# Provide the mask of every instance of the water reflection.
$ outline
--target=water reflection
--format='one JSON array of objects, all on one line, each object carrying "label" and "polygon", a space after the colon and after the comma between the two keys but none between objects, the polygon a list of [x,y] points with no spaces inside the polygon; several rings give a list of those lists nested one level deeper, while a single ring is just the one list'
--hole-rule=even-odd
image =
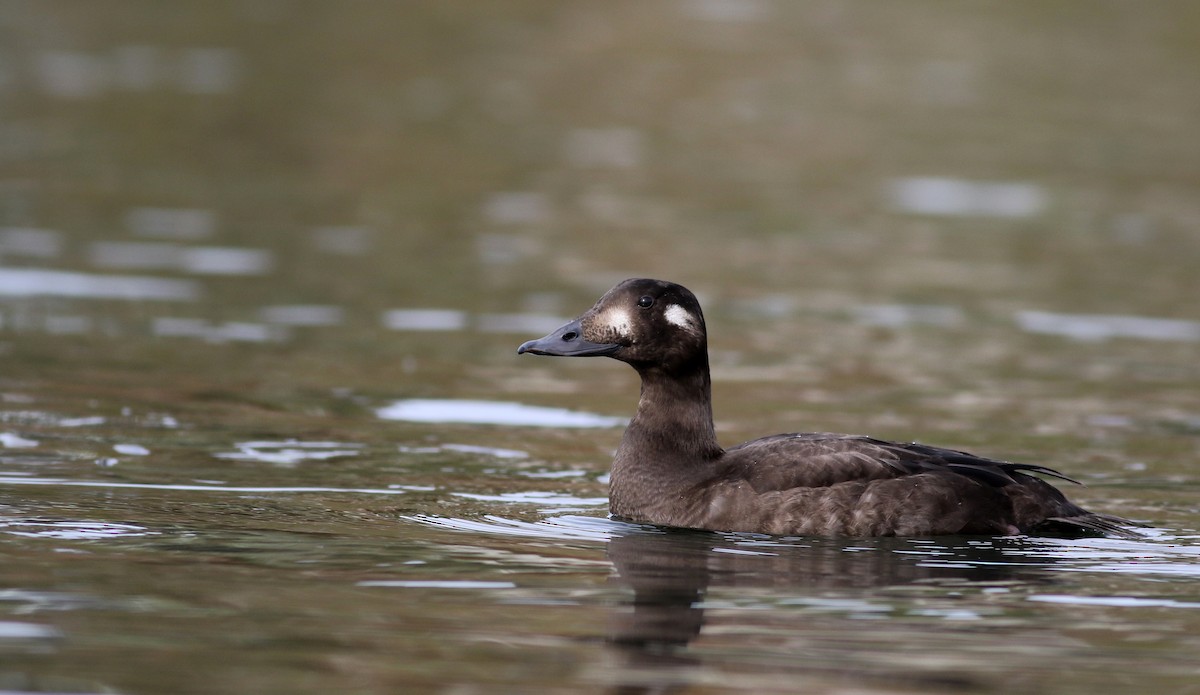
[{"label": "water reflection", "polygon": [[547,332],[565,323],[569,319],[548,314],[528,312],[518,313],[484,313],[472,318],[468,313],[459,310],[426,308],[422,309],[395,309],[384,312],[381,318],[381,324],[390,330],[407,331],[460,331],[472,326],[483,333],[507,333],[518,334]]},{"label": "water reflection", "polygon": [[424,515],[405,517],[410,521],[448,530],[509,536],[519,538],[534,538],[550,540],[583,540],[606,542],[623,532],[633,532],[646,527],[602,518],[568,515],[554,516],[534,522],[528,522],[491,515],[487,515],[480,519],[472,519]]},{"label": "water reflection", "polygon": [[114,90],[144,91],[163,86],[173,87],[183,93],[198,94],[223,94],[234,90],[240,70],[240,54],[234,50],[222,48],[187,48],[175,50],[142,45],[119,46],[111,52],[94,51],[42,50],[35,55],[33,78],[38,89],[47,96],[70,100],[94,99]]},{"label": "water reflection", "polygon": [[544,193],[520,191],[518,192],[500,192],[492,194],[483,204],[482,211],[485,218],[496,224],[529,225],[548,221],[551,216],[549,199]]},{"label": "water reflection", "polygon": [[23,437],[15,433],[8,432],[4,432],[0,434],[0,447],[7,448],[29,448],[38,446],[38,441]]},{"label": "water reflection", "polygon": [[1038,544],[1018,550],[1009,549],[1008,554],[1018,553],[1027,560],[1051,560],[1053,569],[1066,572],[1094,572],[1151,577],[1158,579],[1170,576],[1200,578],[1200,535],[1175,535],[1160,529],[1139,529],[1147,540],[1133,540],[1117,538],[1038,539]]},{"label": "water reflection", "polygon": [[1027,600],[1037,602],[1089,606],[1138,607],[1177,608],[1200,608],[1200,602],[1190,601],[1181,601],[1166,599],[1152,599],[1120,596],[1116,597],[1091,597],[1057,594],[1040,594],[1029,596]]},{"label": "water reflection", "polygon": [[958,307],[942,305],[873,304],[855,307],[853,311],[858,321],[863,324],[891,328],[902,328],[915,325],[928,325],[946,328],[962,326],[966,320],[964,313]]},{"label": "water reflection", "polygon": [[191,247],[159,242],[140,242],[98,241],[90,246],[90,259],[93,265],[106,269],[170,270],[205,275],[262,275],[268,273],[274,266],[274,254],[267,250],[232,247]]},{"label": "water reflection", "polygon": [[89,299],[155,300],[190,301],[198,299],[201,292],[198,284],[190,280],[135,276],[95,275],[77,272],[35,269],[0,268],[0,296],[28,297],[47,296]]},{"label": "water reflection", "polygon": [[177,317],[156,317],[151,324],[151,334],[161,337],[177,337],[198,338],[210,343],[243,342],[260,343],[283,339],[286,335],[281,326],[272,326],[258,323],[234,321],[221,323],[214,323],[204,319]]},{"label": "water reflection", "polygon": [[523,491],[492,495],[475,493],[455,492],[451,495],[477,500],[521,504],[592,507],[606,505],[609,500],[605,497],[583,498],[560,493],[541,491]]},{"label": "water reflection", "polygon": [[891,181],[888,192],[891,205],[898,211],[916,214],[940,216],[970,216],[1012,218],[1026,218],[1041,214],[1048,206],[1048,196],[1041,185],[1027,182],[977,182],[954,178],[912,177]]},{"label": "water reflection", "polygon": [[[996,588],[1019,579],[1036,580],[1041,572],[1013,561],[1004,550],[1020,541],[1009,539],[939,538],[937,542],[908,539],[830,540],[806,539],[776,539],[645,528],[614,534],[608,546],[608,556],[617,571],[612,580],[632,590],[632,598],[612,612],[606,640],[618,654],[619,673],[630,675],[619,684],[619,692],[669,692],[693,682],[692,670],[706,660],[687,649],[705,631],[709,609],[746,606],[746,601],[764,601],[764,608],[800,607],[806,613],[833,613],[851,620],[874,620],[897,611],[892,600],[845,593],[847,589],[877,588],[926,583],[986,583]],[[912,613],[947,620],[977,619],[982,617],[967,608],[926,606]],[[899,674],[909,687],[946,684],[946,674]],[[824,676],[838,673],[839,666],[798,659],[806,675]],[[852,674],[855,680],[891,681],[898,674],[860,668]],[[712,599],[708,590],[737,588],[733,601]],[[937,557],[938,564],[924,562]]]},{"label": "water reflection", "polygon": [[382,315],[381,322],[384,327],[393,330],[426,331],[455,331],[464,329],[467,324],[467,316],[465,312],[447,309],[399,309],[387,311]]},{"label": "water reflection", "polygon": [[101,488],[141,490],[192,491],[227,493],[279,494],[284,495],[307,493],[335,493],[381,495],[401,495],[411,491],[429,491],[434,489],[428,486],[394,484],[384,488],[354,488],[311,486],[229,486],[220,481],[209,481],[205,484],[135,483],[112,480],[85,480],[39,477],[17,477],[21,474],[4,473],[0,475],[0,485],[23,485],[36,486]]},{"label": "water reflection", "polygon": [[528,453],[524,451],[486,446],[448,443],[435,446],[413,446],[399,445],[398,450],[403,453],[412,454],[434,454],[449,451],[505,459],[524,459],[529,457]]},{"label": "water reflection", "polygon": [[[1056,587],[1058,591],[1038,591],[1037,604],[1069,602],[1073,585],[1051,570],[1089,567],[1089,552],[1073,555],[1069,546],[1036,538],[840,539],[788,538],[676,530],[593,517],[562,515],[531,522],[491,515],[476,519],[421,516],[407,519],[454,532],[525,541],[517,552],[504,539],[497,543],[475,540],[482,555],[519,552],[523,564],[535,562],[554,568],[572,567],[559,553],[544,550],[604,542],[613,571],[609,584],[620,592],[607,611],[604,668],[583,676],[591,682],[602,682],[613,692],[672,692],[733,675],[748,691],[797,688],[797,683],[888,686],[919,692],[948,688],[992,686],[990,671],[970,666],[972,657],[949,657],[943,652],[964,636],[946,636],[947,626],[1008,619],[1010,626],[1022,624],[1029,610],[1021,607],[1030,587]],[[1163,550],[1157,543],[1134,543],[1143,560]],[[1044,641],[1038,649],[1074,648],[1069,639]],[[414,586],[408,582],[447,581],[436,577],[407,580],[387,586]],[[1061,547],[1061,557],[1048,557],[1044,551]],[[1166,598],[1143,598],[1150,601],[1189,602]]]},{"label": "water reflection", "polygon": [[457,580],[456,580],[365,580],[356,583],[356,586],[369,587],[414,588],[459,589],[477,590],[484,589],[500,589],[515,588],[516,584],[512,582]]},{"label": "water reflection", "polygon": [[284,467],[291,467],[305,461],[317,461],[354,456],[360,454],[361,444],[323,441],[305,441],[290,439],[281,441],[256,441],[240,442],[236,444],[237,451],[215,453],[214,457],[228,460],[264,462]]},{"label": "water reflection", "polygon": [[274,254],[269,250],[232,247],[192,247],[180,249],[179,265],[182,271],[198,274],[219,275],[264,275],[271,271],[274,265]]},{"label": "water reflection", "polygon": [[180,247],[173,244],[156,242],[127,242],[99,241],[92,244],[90,248],[90,260],[93,265],[101,268],[130,270],[131,269],[148,270],[175,269],[179,267]]},{"label": "water reflection", "polygon": [[16,255],[28,257],[47,258],[57,257],[62,251],[63,243],[62,234],[56,231],[32,228],[5,227],[0,229],[0,255]]},{"label": "water reflection", "polygon": [[138,207],[130,210],[126,217],[126,225],[131,232],[138,236],[179,240],[196,240],[210,237],[214,234],[216,226],[216,216],[214,211],[203,209],[148,207]]},{"label": "water reflection", "polygon": [[[1149,4],[1033,11],[1021,3],[996,3],[980,14],[933,2],[891,11],[846,3],[685,0],[611,11],[605,3],[496,3],[477,13],[435,3],[299,4],[250,0],[236,3],[5,3],[0,6],[0,162],[0,352],[4,359],[0,445],[0,515],[13,521],[5,538],[0,643],[25,635],[23,611],[44,611],[65,636],[59,651],[29,658],[0,649],[0,688],[70,692],[186,692],[200,688],[229,692],[532,692],[590,689],[563,672],[578,666],[606,684],[688,683],[698,691],[791,692],[798,672],[860,656],[903,672],[919,657],[982,676],[1015,660],[1027,680],[999,691],[1096,692],[1125,675],[1154,693],[1188,689],[1200,622],[1194,587],[1200,557],[1164,545],[1014,543],[997,563],[940,544],[852,545],[673,534],[626,563],[626,535],[659,533],[603,519],[601,454],[616,432],[572,429],[533,437],[529,425],[620,427],[621,408],[579,414],[506,401],[569,406],[570,391],[608,393],[609,372],[564,375],[557,363],[531,375],[499,332],[545,334],[586,293],[645,260],[665,275],[704,277],[716,320],[735,323],[714,351],[731,422],[756,429],[780,419],[838,431],[900,427],[1086,468],[1116,511],[1197,528],[1195,337],[1088,345],[1032,338],[1014,308],[1189,318],[1182,298],[1197,295],[1195,163],[1196,45],[1196,18]],[[958,597],[931,583],[995,569],[1054,580],[1030,602],[1006,579]],[[378,416],[417,415],[418,424],[382,424],[348,395],[387,391],[373,406],[412,396],[476,396],[496,401],[411,403]],[[612,670],[592,659],[658,651],[693,663]],[[683,634],[627,629],[657,603]],[[1121,338],[1130,328],[1074,324],[1055,315],[1058,332]],[[429,601],[420,582],[440,582],[453,599]],[[606,583],[610,537],[614,563],[633,578]],[[409,582],[392,591],[354,587],[372,580]],[[121,524],[151,529],[157,536],[113,535]],[[1196,336],[1189,325],[1154,324],[1171,335]],[[401,516],[467,516],[416,525]],[[612,611],[612,648],[597,644]],[[700,584],[671,583],[694,569]]]},{"label": "water reflection", "polygon": [[310,234],[312,242],[317,249],[324,252],[344,256],[360,256],[368,252],[372,246],[374,234],[371,229],[365,227],[351,226],[335,226],[333,227],[321,227],[313,230]]},{"label": "water reflection", "polygon": [[514,426],[596,428],[623,426],[628,422],[623,418],[604,416],[586,412],[500,401],[445,399],[405,399],[376,410],[377,416],[383,419],[415,422],[488,424]]},{"label": "water reflection", "polygon": [[50,520],[44,519],[0,519],[0,533],[31,538],[50,538],[64,540],[104,540],[122,537],[154,535],[158,533],[139,525],[93,521]]},{"label": "water reflection", "polygon": [[1085,314],[1069,314],[1029,310],[1017,312],[1016,321],[1022,330],[1033,333],[1056,335],[1089,342],[1101,341],[1116,338],[1137,338],[1150,340],[1195,342],[1200,340],[1200,321],[1123,315]]},{"label": "water reflection", "polygon": [[342,323],[345,314],[341,307],[326,305],[276,305],[263,307],[260,311],[261,318],[268,323],[300,327],[334,326]]}]

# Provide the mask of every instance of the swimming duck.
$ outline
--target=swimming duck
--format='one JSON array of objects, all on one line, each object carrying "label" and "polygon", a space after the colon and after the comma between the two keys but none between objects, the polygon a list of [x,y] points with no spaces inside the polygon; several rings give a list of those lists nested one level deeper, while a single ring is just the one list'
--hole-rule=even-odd
[{"label": "swimming duck", "polygon": [[636,411],[615,454],[610,477],[610,513],[617,518],[675,527],[785,535],[851,536],[1008,535],[1043,532],[1071,535],[1102,534],[1126,535],[1125,520],[1084,510],[1034,473],[1076,482],[1046,466],[1002,461],[923,444],[886,441],[867,436],[826,433],[791,433],[763,437],[723,450],[714,431],[705,319],[695,295],[679,284],[651,279],[628,279],[611,288],[589,311],[544,337],[523,343],[516,352],[555,356],[607,356],[630,364],[641,377],[641,393]]}]

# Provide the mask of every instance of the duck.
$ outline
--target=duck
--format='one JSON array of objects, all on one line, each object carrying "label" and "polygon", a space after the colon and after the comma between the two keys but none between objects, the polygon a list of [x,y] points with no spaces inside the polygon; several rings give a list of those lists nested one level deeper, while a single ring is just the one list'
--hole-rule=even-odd
[{"label": "duck", "polygon": [[614,454],[609,479],[609,512],[614,519],[671,527],[722,532],[742,532],[782,536],[865,537],[895,536],[986,535],[1130,536],[1129,520],[1084,510],[1042,476],[1077,483],[1055,469],[1037,464],[1011,462],[915,442],[897,442],[861,435],[820,432],[773,434],[727,448],[720,446],[714,428],[706,324],[697,296],[681,285],[663,280],[635,278],[618,283],[583,314],[543,337],[520,344],[516,354],[569,357],[608,357],[629,364],[641,378],[639,404]]}]

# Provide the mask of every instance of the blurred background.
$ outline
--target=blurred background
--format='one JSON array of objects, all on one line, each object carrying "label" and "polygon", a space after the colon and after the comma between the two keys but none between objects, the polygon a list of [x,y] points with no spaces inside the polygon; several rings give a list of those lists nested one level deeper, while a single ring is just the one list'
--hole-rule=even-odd
[{"label": "blurred background", "polygon": [[[615,281],[630,275],[662,276],[690,285],[716,308],[749,300],[768,323],[812,311],[853,313],[873,304],[940,304],[934,313],[868,315],[876,320],[1011,321],[1022,311],[1117,314],[1194,320],[1200,238],[1200,87],[1196,35],[1200,12],[1188,2],[906,3],[902,6],[759,0],[683,0],[664,2],[350,3],[250,0],[206,3],[0,3],[0,294],[4,339],[52,350],[59,340],[102,339],[111,347],[142,342],[274,343],[343,341],[351,334],[418,327],[530,333],[516,321],[484,320],[487,313],[573,316]],[[437,309],[460,313],[387,315],[390,309]]]},{"label": "blurred background", "polygon": [[766,427],[917,433],[1000,425],[1052,434],[1150,416],[1175,428],[1200,429],[1196,398],[1200,245],[1199,10],[1188,2],[791,3],[768,0],[677,0],[658,2],[244,2],[0,2],[0,341],[6,378],[40,393],[95,397],[100,384],[114,396],[225,414],[229,401],[262,405],[267,413],[335,413],[345,397],[492,397],[499,393],[626,414],[636,382],[626,369],[514,359],[513,347],[579,313],[613,283],[629,276],[667,277],[697,291],[708,313],[719,401],[750,434]]},{"label": "blurred background", "polygon": [[[86,692],[558,692],[619,677],[601,644],[608,615],[626,599],[604,541],[622,528],[604,519],[607,465],[638,392],[635,373],[610,361],[516,357],[515,348],[585,310],[611,285],[631,275],[672,279],[700,295],[710,331],[718,436],[727,444],[773,432],[826,429],[921,441],[1054,466],[1089,485],[1070,489],[1081,504],[1194,535],[1200,450],[1200,3],[1089,0],[866,3],[772,0],[137,1],[0,0],[0,539],[0,690]],[[1195,604],[1195,535],[1122,546],[995,546],[996,557],[898,544],[796,553],[795,567],[842,567],[816,583],[793,567],[756,569],[770,586],[708,605],[718,625],[684,681],[727,684],[739,672],[752,692],[792,692],[796,678],[872,672],[876,687],[901,672],[992,692],[1019,670],[1029,691],[1099,693],[1108,688],[1194,688]],[[872,589],[924,576],[939,556],[950,567],[1049,567],[1026,583],[927,585],[924,593]],[[533,428],[505,421],[516,404],[541,406]],[[1055,592],[1032,609],[1025,597],[1053,580]],[[937,639],[936,664],[910,651]],[[701,538],[695,565],[718,567]]]},{"label": "blurred background", "polygon": [[[1067,379],[1118,409],[1129,394],[1184,388],[1157,416],[1194,428],[1200,249],[1199,10],[1188,2],[791,3],[768,0],[676,0],[660,2],[245,2],[0,2],[0,336],[7,379],[37,379],[42,393],[99,379],[128,393],[149,377],[159,398],[180,406],[213,389],[289,411],[321,407],[331,388],[388,396],[593,392],[609,410],[628,411],[632,376],[616,370],[515,361],[511,348],[580,312],[624,276],[656,276],[683,283],[699,293],[708,313],[718,382],[759,382],[759,390],[738,407],[774,412],[782,402],[845,412],[837,393],[859,387],[868,413],[889,393],[910,404],[882,419],[815,422],[826,428],[946,428],[953,413],[999,401],[996,412],[1019,410],[1033,393],[1012,390],[1020,379]],[[904,386],[953,405],[922,417]],[[1064,430],[1095,414],[1077,397]],[[1017,425],[1053,427],[1042,413],[1019,412]]]}]

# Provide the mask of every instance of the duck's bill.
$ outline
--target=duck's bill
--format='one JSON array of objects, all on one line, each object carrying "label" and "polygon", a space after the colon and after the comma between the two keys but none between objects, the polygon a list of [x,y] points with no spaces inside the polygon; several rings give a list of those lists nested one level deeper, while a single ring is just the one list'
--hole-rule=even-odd
[{"label": "duck's bill", "polygon": [[583,338],[581,322],[577,319],[563,326],[551,333],[541,338],[523,343],[517,350],[518,354],[530,353],[538,355],[559,356],[601,356],[610,355],[622,347],[618,344],[593,343]]}]

